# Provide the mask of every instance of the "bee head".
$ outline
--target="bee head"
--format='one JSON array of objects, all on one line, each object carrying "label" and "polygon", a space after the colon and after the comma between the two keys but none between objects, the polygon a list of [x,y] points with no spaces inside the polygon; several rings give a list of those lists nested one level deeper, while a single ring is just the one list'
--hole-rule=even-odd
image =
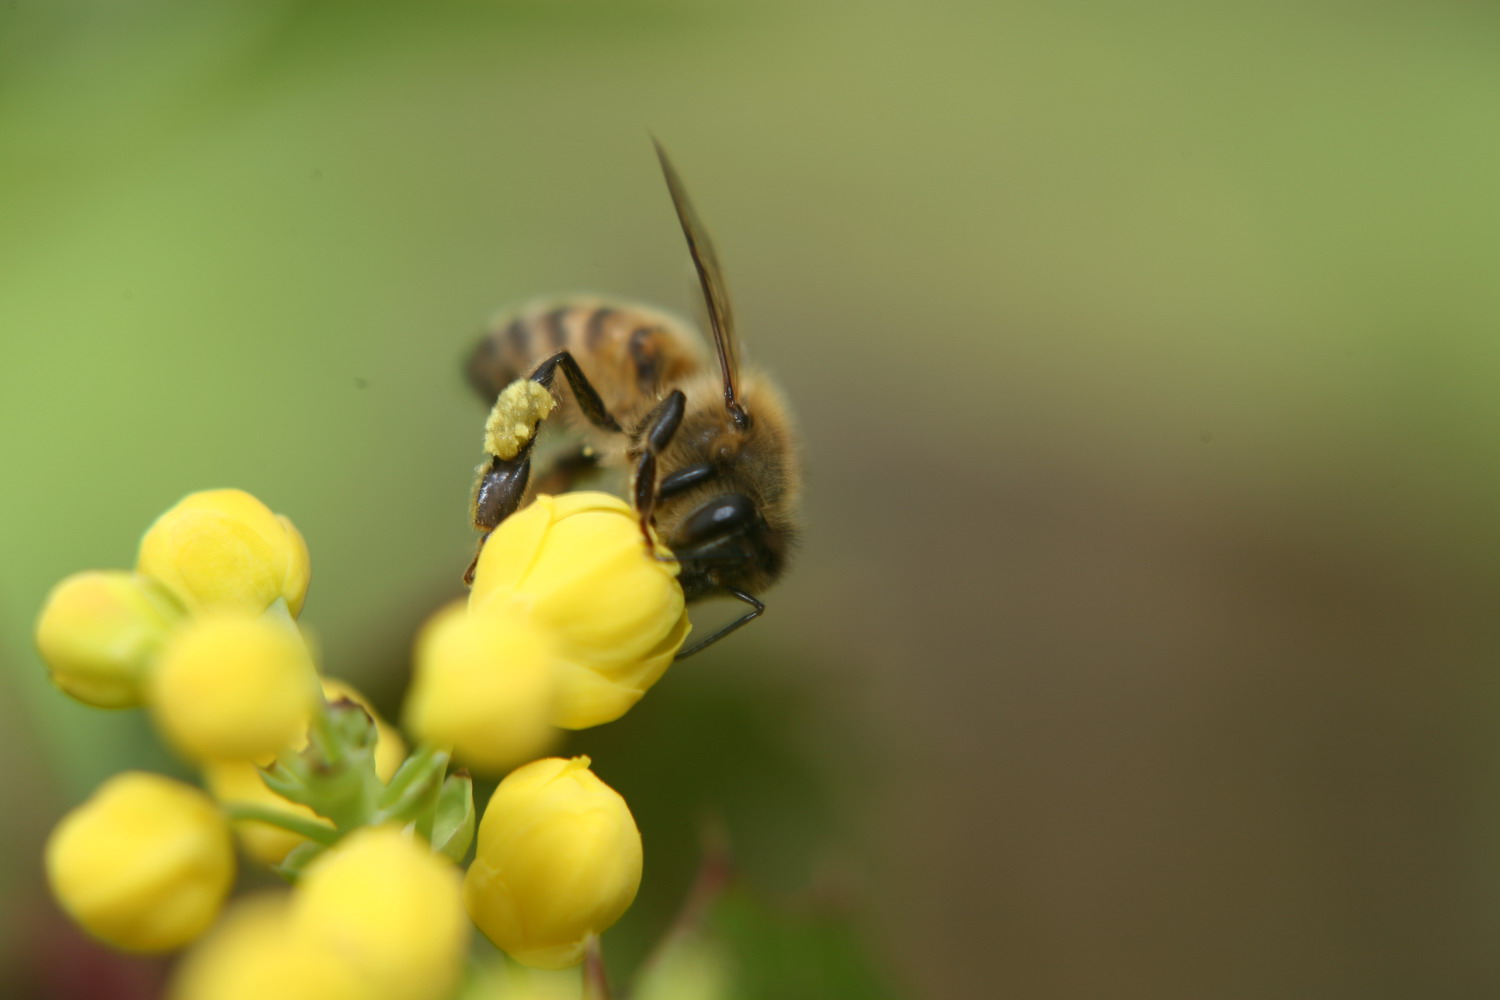
[{"label": "bee head", "polygon": [[783,558],[782,547],[753,500],[741,493],[724,493],[710,497],[683,518],[666,541],[681,565],[680,581],[689,600],[727,588],[758,589],[761,582],[775,577],[779,572]]}]

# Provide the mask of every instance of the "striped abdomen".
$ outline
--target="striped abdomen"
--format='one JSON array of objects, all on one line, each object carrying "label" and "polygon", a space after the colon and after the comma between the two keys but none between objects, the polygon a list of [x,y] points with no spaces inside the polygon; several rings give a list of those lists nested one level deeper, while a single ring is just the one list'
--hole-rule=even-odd
[{"label": "striped abdomen", "polygon": [[[706,355],[702,340],[670,316],[641,306],[576,300],[533,305],[501,317],[477,346],[466,369],[471,383],[487,402],[492,402],[501,389],[516,379],[530,374],[537,364],[561,350],[570,351],[600,395],[607,409],[623,422],[646,411],[674,385],[702,368]],[[571,399],[559,392],[565,406],[571,408]]]}]

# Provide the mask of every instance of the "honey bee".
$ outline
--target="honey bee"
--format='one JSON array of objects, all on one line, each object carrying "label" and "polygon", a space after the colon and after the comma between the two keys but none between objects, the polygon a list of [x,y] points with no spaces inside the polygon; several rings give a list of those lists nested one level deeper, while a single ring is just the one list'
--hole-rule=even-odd
[{"label": "honey bee", "polygon": [[[496,322],[471,355],[466,372],[475,389],[491,404],[518,379],[528,379],[554,394],[558,414],[582,443],[540,464],[538,486],[551,493],[563,490],[595,468],[623,470],[649,552],[654,552],[653,530],[681,564],[679,579],[688,601],[728,595],[750,606],[739,618],[678,654],[679,659],[700,651],[761,615],[765,605],[755,596],[782,576],[797,537],[801,484],[799,452],[789,411],[778,388],[763,371],[741,364],[727,289],[714,249],[678,175],[659,143],[654,147],[702,289],[716,365],[699,336],[678,319],[644,306],[585,298],[566,299],[525,308]],[[506,458],[493,452],[480,469],[473,496],[472,519],[483,540],[529,496],[538,417]],[[560,370],[569,389],[554,386]],[[473,563],[464,579],[472,583]]]}]

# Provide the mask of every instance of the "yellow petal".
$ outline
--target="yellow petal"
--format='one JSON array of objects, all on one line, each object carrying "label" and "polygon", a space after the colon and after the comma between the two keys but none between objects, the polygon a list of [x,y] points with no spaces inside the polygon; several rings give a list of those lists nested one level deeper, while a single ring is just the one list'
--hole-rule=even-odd
[{"label": "yellow petal", "polygon": [[480,555],[469,607],[473,615],[523,614],[550,634],[556,645],[558,699],[553,721],[563,728],[582,728],[608,722],[624,714],[665,671],[690,630],[676,563],[664,558],[665,548],[647,551],[635,513],[619,499],[604,493],[578,492],[539,498],[534,504],[508,519],[492,534]]},{"label": "yellow petal", "polygon": [[542,494],[524,509],[508,517],[489,537],[479,555],[470,599],[471,603],[483,601],[490,593],[513,590],[521,584],[540,550],[551,524],[551,514],[556,498]]}]

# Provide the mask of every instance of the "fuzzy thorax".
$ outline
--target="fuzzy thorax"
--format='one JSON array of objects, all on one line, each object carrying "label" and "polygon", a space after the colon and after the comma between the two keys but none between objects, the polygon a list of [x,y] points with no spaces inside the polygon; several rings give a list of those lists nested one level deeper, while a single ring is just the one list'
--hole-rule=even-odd
[{"label": "fuzzy thorax", "polygon": [[548,416],[557,403],[550,392],[538,383],[525,378],[510,383],[500,394],[486,422],[484,446],[486,452],[504,460],[514,459],[533,437],[537,423]]}]

